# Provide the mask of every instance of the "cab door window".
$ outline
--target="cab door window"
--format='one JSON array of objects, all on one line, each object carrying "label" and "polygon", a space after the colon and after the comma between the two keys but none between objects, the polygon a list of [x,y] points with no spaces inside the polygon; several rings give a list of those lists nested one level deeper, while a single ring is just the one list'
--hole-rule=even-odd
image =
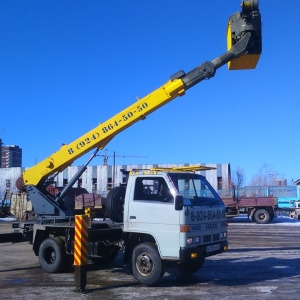
[{"label": "cab door window", "polygon": [[173,202],[174,199],[172,194],[164,178],[150,177],[143,177],[141,178],[137,178],[135,183],[134,200],[152,201],[163,202]]}]

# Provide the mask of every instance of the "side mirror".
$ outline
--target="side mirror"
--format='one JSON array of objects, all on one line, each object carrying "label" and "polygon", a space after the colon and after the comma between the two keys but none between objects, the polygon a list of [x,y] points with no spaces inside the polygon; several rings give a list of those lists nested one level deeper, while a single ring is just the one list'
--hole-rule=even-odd
[{"label": "side mirror", "polygon": [[175,210],[177,211],[181,211],[183,208],[183,196],[181,195],[176,195],[175,200]]}]

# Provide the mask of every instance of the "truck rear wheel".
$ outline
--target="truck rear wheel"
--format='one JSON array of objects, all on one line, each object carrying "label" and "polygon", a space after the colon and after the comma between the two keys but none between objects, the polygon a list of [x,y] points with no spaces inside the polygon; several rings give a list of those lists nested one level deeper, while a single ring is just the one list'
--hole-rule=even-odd
[{"label": "truck rear wheel", "polygon": [[164,263],[161,259],[156,246],[152,243],[141,243],[136,246],[133,251],[132,258],[132,270],[133,274],[137,281],[145,285],[149,286],[153,285],[164,275],[165,271],[165,267]]},{"label": "truck rear wheel", "polygon": [[41,266],[43,270],[49,273],[56,273],[61,271],[65,264],[66,260],[66,255],[64,243],[62,239],[56,237],[54,238],[48,238],[44,240],[40,246],[39,251],[39,261]]},{"label": "truck rear wheel", "polygon": [[263,209],[259,209],[255,211],[254,216],[254,221],[259,224],[267,224],[270,220],[270,214],[267,210]]},{"label": "truck rear wheel", "polygon": [[200,258],[202,259],[196,261],[192,261],[181,263],[177,266],[178,270],[183,273],[188,274],[190,274],[196,272],[201,269],[205,261],[205,257]]},{"label": "truck rear wheel", "polygon": [[125,194],[125,187],[121,186],[117,187],[115,187],[111,190],[109,192],[106,198],[105,202],[105,206],[106,212],[108,216],[112,221],[121,223],[122,221],[123,223],[124,204]]}]

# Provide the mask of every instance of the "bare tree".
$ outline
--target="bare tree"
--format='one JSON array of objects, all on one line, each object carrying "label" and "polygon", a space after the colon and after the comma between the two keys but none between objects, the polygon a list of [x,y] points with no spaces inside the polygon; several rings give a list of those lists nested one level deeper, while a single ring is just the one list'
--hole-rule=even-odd
[{"label": "bare tree", "polygon": [[251,184],[253,186],[262,186],[266,187],[275,185],[276,180],[277,176],[277,172],[275,172],[272,166],[268,164],[264,163],[260,169],[259,170],[257,174],[252,177]]},{"label": "bare tree", "polygon": [[244,186],[245,178],[244,171],[241,167],[237,167],[235,171],[233,172],[232,177],[232,183],[237,190]]}]

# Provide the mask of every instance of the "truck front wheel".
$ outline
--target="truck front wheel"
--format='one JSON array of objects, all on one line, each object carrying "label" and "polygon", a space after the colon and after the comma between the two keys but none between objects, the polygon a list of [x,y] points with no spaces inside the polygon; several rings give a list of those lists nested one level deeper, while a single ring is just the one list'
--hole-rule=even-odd
[{"label": "truck front wheel", "polygon": [[40,246],[39,251],[39,261],[41,266],[43,270],[49,273],[56,273],[61,271],[65,264],[66,258],[64,243],[62,239],[55,237],[57,238],[48,238],[44,240]]},{"label": "truck front wheel", "polygon": [[270,220],[270,214],[267,210],[263,209],[259,209],[257,210],[256,210],[253,217],[254,217],[254,221],[259,224],[267,224]]},{"label": "truck front wheel", "polygon": [[132,270],[133,274],[137,281],[145,285],[149,286],[153,285],[164,275],[165,269],[164,263],[161,259],[156,246],[152,243],[141,243],[136,246],[133,251],[132,258]]}]

